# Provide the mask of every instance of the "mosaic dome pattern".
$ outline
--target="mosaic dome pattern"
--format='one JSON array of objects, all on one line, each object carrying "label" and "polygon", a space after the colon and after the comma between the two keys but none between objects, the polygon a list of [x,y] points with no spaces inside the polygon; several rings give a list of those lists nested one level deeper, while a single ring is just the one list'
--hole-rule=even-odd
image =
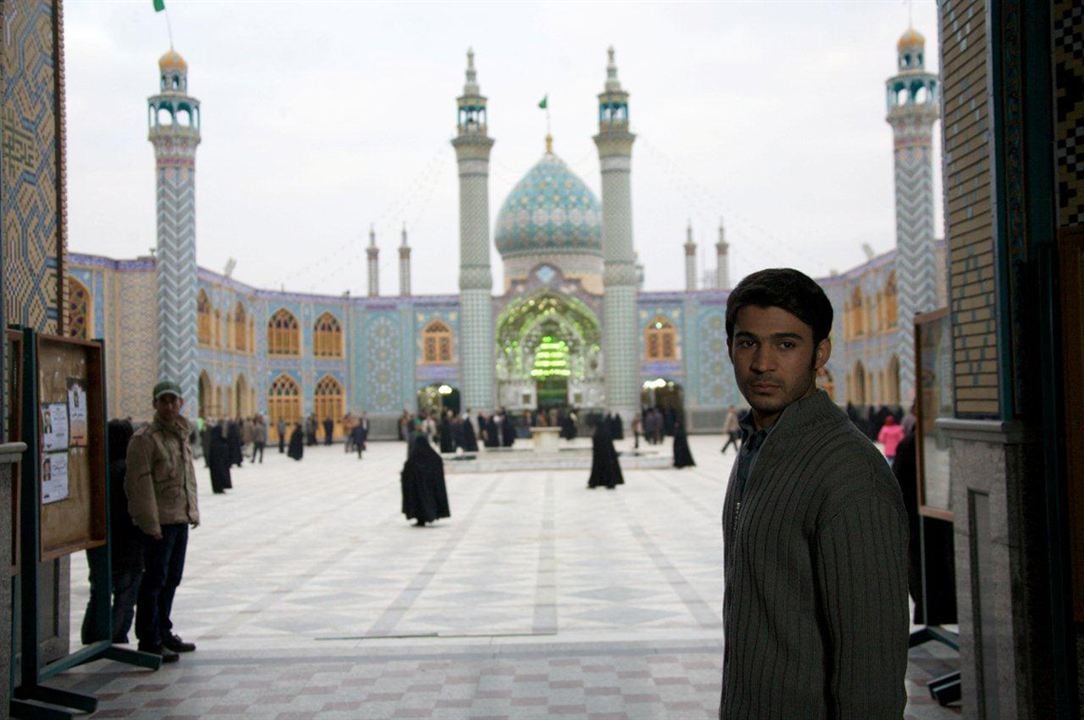
[{"label": "mosaic dome pattern", "polygon": [[496,220],[496,246],[502,257],[512,257],[549,251],[590,253],[600,255],[602,251],[601,206],[593,192],[555,154],[547,153],[520,181],[505,199]]}]

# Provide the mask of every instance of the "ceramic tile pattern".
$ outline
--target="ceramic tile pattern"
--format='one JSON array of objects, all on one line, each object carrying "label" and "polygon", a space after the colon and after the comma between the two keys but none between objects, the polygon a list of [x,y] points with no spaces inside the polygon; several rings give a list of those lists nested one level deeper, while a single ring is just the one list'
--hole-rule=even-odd
[{"label": "ceramic tile pattern", "polygon": [[[701,464],[697,468],[628,471],[625,485],[615,492],[586,490],[584,470],[449,475],[451,518],[422,529],[411,527],[399,513],[398,473],[406,448],[400,443],[375,443],[361,461],[338,446],[310,448],[301,464],[270,451],[263,465],[234,470],[234,490],[224,496],[211,495],[206,471],[200,468],[202,526],[192,534],[186,577],[173,610],[177,630],[200,649],[153,673],[106,661],[72,670],[49,683],[90,693],[101,699],[97,718],[271,718],[277,720],[355,718],[713,718],[717,710],[721,657],[721,537],[719,517],[731,456],[721,457],[715,437],[693,436],[692,449]],[[954,654],[928,647],[914,650],[908,677],[909,719],[954,717],[928,699],[923,683],[952,669]],[[73,558],[74,608],[83,606],[85,566],[80,556]]]}]

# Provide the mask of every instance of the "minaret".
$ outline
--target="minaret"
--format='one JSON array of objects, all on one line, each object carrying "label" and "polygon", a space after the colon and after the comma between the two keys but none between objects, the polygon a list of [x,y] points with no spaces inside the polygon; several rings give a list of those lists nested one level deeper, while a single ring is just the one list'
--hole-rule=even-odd
[{"label": "minaret", "polygon": [[457,98],[457,135],[452,141],[458,161],[460,208],[460,352],[463,389],[462,406],[478,409],[494,408],[494,382],[495,354],[492,303],[492,278],[489,255],[490,238],[489,229],[488,184],[489,157],[494,140],[488,136],[486,98],[482,96],[477,82],[473,50],[468,50],[466,77],[463,95]]},{"label": "minaret", "polygon": [[594,138],[599,153],[602,177],[604,321],[603,345],[605,361],[606,405],[609,410],[621,413],[625,422],[631,420],[639,406],[638,333],[636,311],[637,278],[633,245],[631,197],[631,153],[635,135],[629,131],[628,96],[618,80],[613,47],[608,50],[607,78],[604,91],[599,96],[599,132]]},{"label": "minaret", "polygon": [[934,232],[934,208],[932,152],[932,126],[939,116],[939,84],[937,76],[924,70],[924,37],[910,27],[898,41],[898,74],[886,81],[888,113],[886,118],[894,133],[896,224],[896,266],[898,317],[899,397],[906,406],[913,398],[915,390],[913,315],[937,309],[936,266],[933,246]]},{"label": "minaret", "polygon": [[721,290],[730,288],[728,253],[729,246],[725,239],[725,232],[722,219],[720,219],[718,234],[719,239],[715,246],[717,255],[716,274],[716,287]]},{"label": "minaret", "polygon": [[693,239],[693,232],[690,221],[687,227],[687,238],[684,245],[685,255],[685,263],[686,291],[694,291],[697,289],[696,268],[696,244]]},{"label": "minaret", "polygon": [[368,262],[368,296],[375,297],[379,295],[379,249],[376,245],[375,229],[371,226],[369,235],[370,241],[369,245],[366,250]]},{"label": "minaret", "polygon": [[399,292],[400,296],[409,297],[411,294],[410,261],[411,249],[408,244],[406,227],[404,223],[402,231],[402,240],[399,250]]},{"label": "minaret", "polygon": [[197,282],[195,204],[195,153],[200,140],[200,102],[187,94],[187,63],[172,48],[159,59],[160,89],[158,94],[148,98],[149,140],[154,146],[156,162],[156,202],[157,224],[156,264],[158,336],[158,378],[173,380],[179,384],[186,400],[185,414],[191,416],[198,412],[197,319]]}]

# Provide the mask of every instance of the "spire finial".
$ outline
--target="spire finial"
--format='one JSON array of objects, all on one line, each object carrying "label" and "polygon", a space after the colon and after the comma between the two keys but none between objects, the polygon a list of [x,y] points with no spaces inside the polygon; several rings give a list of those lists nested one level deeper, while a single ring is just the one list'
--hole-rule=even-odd
[{"label": "spire finial", "polygon": [[617,68],[615,60],[615,51],[613,46],[610,46],[607,51],[608,55],[606,91],[613,92],[621,90],[620,82],[618,78]]},{"label": "spire finial", "polygon": [[468,48],[467,55],[466,81],[464,89],[464,95],[478,95],[480,92],[477,81],[477,74],[474,62],[474,53],[473,48]]},{"label": "spire finial", "polygon": [[375,233],[375,226],[371,223],[369,232],[370,244],[371,247],[375,247],[376,242]]},{"label": "spire finial", "polygon": [[545,138],[546,148],[546,154],[553,154],[553,138],[552,134],[548,133]]},{"label": "spire finial", "polygon": [[406,225],[404,220],[402,227],[402,231],[401,235],[402,239],[402,246],[407,246],[407,230]]}]

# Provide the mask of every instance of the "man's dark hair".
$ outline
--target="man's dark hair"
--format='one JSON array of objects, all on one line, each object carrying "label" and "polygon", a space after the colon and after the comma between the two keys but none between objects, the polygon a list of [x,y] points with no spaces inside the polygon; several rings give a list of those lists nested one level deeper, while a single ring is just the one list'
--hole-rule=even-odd
[{"label": "man's dark hair", "polygon": [[727,342],[731,344],[737,313],[745,306],[777,307],[790,313],[812,328],[814,345],[818,344],[830,335],[833,319],[833,308],[822,288],[812,279],[800,271],[789,268],[777,268],[758,271],[744,278],[730,294],[727,301],[726,322]]}]

